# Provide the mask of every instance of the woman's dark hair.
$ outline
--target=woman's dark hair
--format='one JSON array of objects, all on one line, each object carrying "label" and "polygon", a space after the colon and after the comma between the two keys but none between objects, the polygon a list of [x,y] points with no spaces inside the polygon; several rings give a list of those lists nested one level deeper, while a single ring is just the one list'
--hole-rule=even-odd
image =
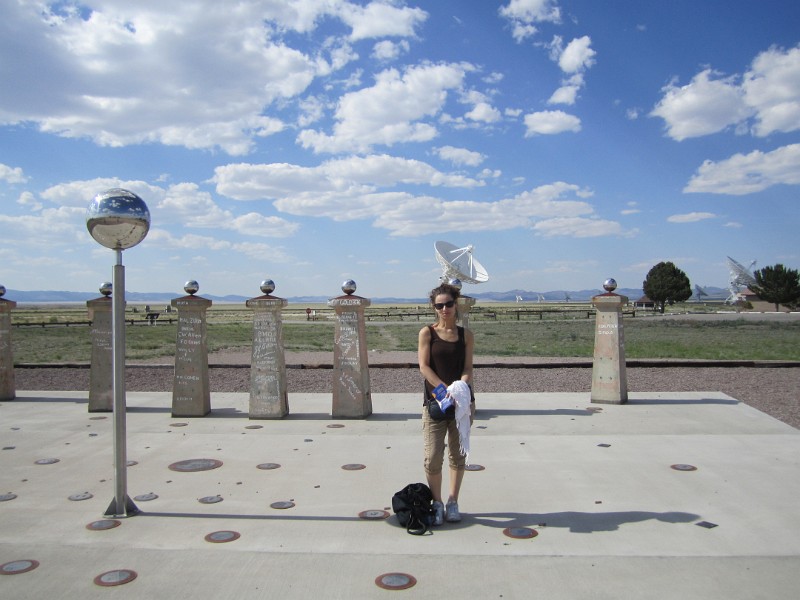
[{"label": "woman's dark hair", "polygon": [[432,290],[431,290],[429,298],[432,306],[435,301],[436,296],[442,294],[446,294],[451,296],[455,302],[460,296],[460,290],[457,288],[449,284],[442,284]]}]

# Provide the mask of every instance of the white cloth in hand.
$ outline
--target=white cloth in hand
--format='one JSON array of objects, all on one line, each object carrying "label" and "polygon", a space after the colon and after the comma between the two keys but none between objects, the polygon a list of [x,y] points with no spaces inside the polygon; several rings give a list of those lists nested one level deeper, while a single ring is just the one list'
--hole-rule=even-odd
[{"label": "white cloth in hand", "polygon": [[471,391],[468,385],[462,380],[457,380],[450,385],[447,389],[449,393],[455,401],[455,418],[459,436],[460,454],[466,457],[468,463],[470,449],[471,405]]}]

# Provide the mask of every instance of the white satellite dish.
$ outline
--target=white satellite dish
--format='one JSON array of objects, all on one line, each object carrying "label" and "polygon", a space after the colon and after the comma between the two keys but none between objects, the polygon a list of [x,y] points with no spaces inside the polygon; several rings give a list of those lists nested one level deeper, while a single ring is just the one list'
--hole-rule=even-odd
[{"label": "white satellite dish", "polygon": [[[733,286],[745,286],[756,285],[756,280],[748,268],[746,268],[735,260],[728,256],[727,259],[730,275],[730,284]],[[756,264],[755,260],[750,263],[750,269]]]},{"label": "white satellite dish", "polygon": [[489,278],[486,269],[472,256],[473,246],[471,245],[461,248],[444,241],[437,241],[434,245],[437,260],[442,267],[443,271],[441,278],[444,281],[454,278],[460,280],[464,283],[470,283],[474,284],[486,282]]}]

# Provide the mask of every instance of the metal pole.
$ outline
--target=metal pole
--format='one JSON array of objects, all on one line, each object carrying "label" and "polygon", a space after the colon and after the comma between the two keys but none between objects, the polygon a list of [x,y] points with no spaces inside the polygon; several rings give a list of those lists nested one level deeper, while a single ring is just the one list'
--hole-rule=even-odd
[{"label": "metal pole", "polygon": [[115,496],[104,515],[108,517],[126,517],[135,515],[139,511],[127,494],[126,418],[125,365],[126,344],[125,339],[125,276],[121,249],[116,249],[116,263],[113,269],[112,302],[113,392],[115,489]]}]

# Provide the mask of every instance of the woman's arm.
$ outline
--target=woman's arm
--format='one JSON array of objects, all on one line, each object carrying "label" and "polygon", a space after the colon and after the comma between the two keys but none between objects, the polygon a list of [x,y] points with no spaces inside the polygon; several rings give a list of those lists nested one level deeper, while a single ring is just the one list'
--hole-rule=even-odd
[{"label": "woman's arm", "polygon": [[470,385],[472,384],[473,364],[474,336],[471,330],[464,328],[465,344],[465,356],[464,369],[462,373],[461,380]]}]

